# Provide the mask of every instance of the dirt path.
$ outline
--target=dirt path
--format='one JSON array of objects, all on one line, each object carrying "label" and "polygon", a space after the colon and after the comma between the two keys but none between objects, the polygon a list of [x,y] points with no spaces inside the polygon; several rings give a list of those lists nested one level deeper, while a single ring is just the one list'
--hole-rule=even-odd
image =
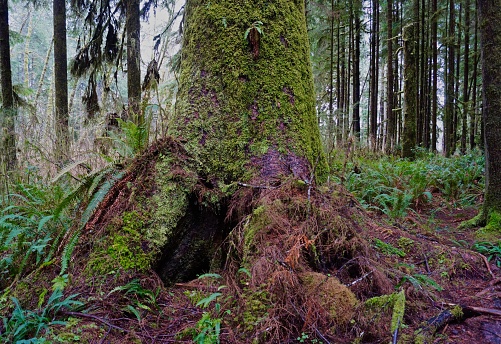
[{"label": "dirt path", "polygon": [[[486,271],[491,270],[485,279],[479,274],[473,273],[451,279],[451,284],[441,284],[445,288],[441,295],[452,304],[458,304],[465,307],[465,314],[462,320],[448,324],[438,331],[434,343],[446,343],[469,344],[475,343],[490,344],[501,344],[501,270],[494,263],[485,261],[485,266],[483,267]],[[440,242],[450,247],[451,251],[460,245],[467,248],[471,248],[475,241],[474,230],[466,230],[458,229],[459,224],[463,221],[471,218],[476,214],[476,210],[472,208],[464,209],[446,209],[433,212],[435,229],[438,233]],[[488,314],[499,312],[500,315]],[[468,307],[474,308],[468,312]],[[477,307],[481,311],[474,311]],[[441,306],[437,305],[437,311]]]}]

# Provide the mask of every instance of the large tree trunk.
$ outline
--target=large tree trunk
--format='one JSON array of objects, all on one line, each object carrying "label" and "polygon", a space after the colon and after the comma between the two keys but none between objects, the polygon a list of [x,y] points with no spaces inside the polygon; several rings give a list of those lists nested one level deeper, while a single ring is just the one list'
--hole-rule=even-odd
[{"label": "large tree trunk", "polygon": [[56,162],[61,163],[68,159],[69,139],[69,132],[68,123],[69,119],[68,100],[67,62],[66,16],[66,5],[65,0],[53,0],[53,17],[54,39],[54,71],[55,93],[55,113],[56,147],[55,151],[56,155]]},{"label": "large tree trunk", "polygon": [[2,154],[1,152],[2,161],[0,161],[0,168],[3,164],[6,171],[11,171],[15,169],[17,164],[14,120],[16,112],[13,95],[10,52],[8,12],[8,0],[0,0],[0,78],[2,97],[2,106],[0,110],[0,131],[1,145]]},{"label": "large tree trunk", "polygon": [[501,20],[501,2],[498,0],[479,0],[479,20],[482,58],[483,96],[483,113],[485,137],[486,173],[484,212],[488,229],[492,229],[497,231],[501,230],[501,222],[500,218],[501,210],[501,151],[498,146],[501,140],[501,27],[499,24]]},{"label": "large tree trunk", "polygon": [[199,172],[215,187],[220,182],[227,183],[251,180],[255,183],[273,183],[282,176],[292,175],[308,182],[316,165],[317,171],[325,170],[315,111],[315,101],[303,1],[282,0],[272,4],[263,0],[242,3],[230,0],[207,3],[197,0],[187,2],[186,13],[186,24],[182,54],[180,84],[173,127],[173,131],[185,141],[185,146],[200,162]]}]

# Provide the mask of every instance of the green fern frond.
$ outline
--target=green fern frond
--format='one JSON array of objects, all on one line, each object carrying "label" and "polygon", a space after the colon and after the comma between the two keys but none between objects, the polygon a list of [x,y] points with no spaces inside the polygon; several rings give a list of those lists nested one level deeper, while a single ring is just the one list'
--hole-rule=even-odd
[{"label": "green fern frond", "polygon": [[64,198],[55,209],[54,215],[57,219],[62,212],[62,211],[68,207],[73,201],[92,195],[97,186],[102,182],[104,177],[114,169],[113,167],[107,167],[105,168],[90,174],[83,178],[80,184],[66,196]]},{"label": "green fern frond", "polygon": [[82,215],[79,228],[81,229],[85,226],[99,204],[104,198],[115,183],[117,181],[121,179],[125,173],[122,171],[117,174],[113,175],[110,179],[104,182],[97,192],[93,196]]},{"label": "green fern frond", "polygon": [[83,164],[88,160],[86,159],[85,159],[73,163],[66,166],[60,171],[59,172],[50,182],[52,184],[56,183],[59,179],[67,173],[68,173],[75,168]]},{"label": "green fern frond", "polygon": [[61,270],[60,275],[63,275],[66,270],[67,270],[73,251],[77,244],[80,236],[80,231],[77,231],[71,238],[67,245],[64,248],[62,253],[61,262]]}]

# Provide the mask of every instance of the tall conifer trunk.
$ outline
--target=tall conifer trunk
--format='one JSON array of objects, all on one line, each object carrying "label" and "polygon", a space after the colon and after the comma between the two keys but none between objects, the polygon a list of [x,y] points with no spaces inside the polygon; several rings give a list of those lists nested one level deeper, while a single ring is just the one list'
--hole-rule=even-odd
[{"label": "tall conifer trunk", "polygon": [[417,104],[417,80],[418,74],[416,68],[416,26],[412,23],[403,28],[404,71],[404,122],[403,141],[402,156],[405,158],[410,158],[414,156],[414,152],[413,150],[416,146],[416,126]]},{"label": "tall conifer trunk", "polygon": [[53,0],[53,17],[54,39],[54,61],[55,95],[55,114],[56,121],[55,125],[56,135],[56,159],[58,163],[62,163],[68,158],[69,140],[69,131],[68,124],[69,120],[68,97],[67,66],[67,50],[66,27],[66,7],[65,0]]},{"label": "tall conifer trunk", "polygon": [[129,115],[136,124],[140,126],[144,124],[144,118],[140,110],[141,94],[140,49],[140,0],[126,0],[126,21],[127,43],[127,84],[129,108]]},{"label": "tall conifer trunk", "polygon": [[17,164],[14,120],[16,111],[14,103],[12,84],[11,63],[10,54],[8,0],[0,0],[0,80],[3,103],[0,109],[0,139],[2,154],[2,161],[0,161],[0,166],[3,165],[7,172],[14,170]]},{"label": "tall conifer trunk", "polygon": [[200,173],[212,184],[251,180],[255,183],[273,183],[281,176],[292,175],[303,180],[309,180],[314,166],[318,163],[317,170],[323,169],[324,163],[315,111],[315,100],[303,1],[282,0],[270,3],[264,0],[238,2],[234,0],[213,1],[208,3],[200,0],[190,0],[186,8],[186,24],[182,54],[180,85],[173,127],[173,131],[185,141],[185,146],[200,162]]},{"label": "tall conifer trunk", "polygon": [[479,0],[479,19],[482,59],[482,74],[483,82],[482,86],[483,92],[483,110],[486,164],[486,177],[484,209],[484,216],[486,217],[488,228],[501,232],[501,221],[500,217],[501,209],[501,151],[498,146],[501,140],[501,41],[501,2],[497,0]]}]

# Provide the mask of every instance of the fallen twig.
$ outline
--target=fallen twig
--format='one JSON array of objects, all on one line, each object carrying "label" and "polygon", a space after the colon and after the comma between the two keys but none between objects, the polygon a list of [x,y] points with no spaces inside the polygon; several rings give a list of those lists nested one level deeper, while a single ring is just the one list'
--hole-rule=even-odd
[{"label": "fallen twig", "polygon": [[68,312],[64,312],[64,314],[84,318],[92,319],[100,322],[112,328],[122,331],[127,332],[131,332],[128,330],[112,324],[107,321],[104,319],[95,315],[77,312],[70,312],[66,311]]},{"label": "fallen twig", "polygon": [[501,310],[488,308],[472,306],[465,306],[452,303],[446,303],[446,305],[456,307],[454,306],[459,306],[464,310],[479,314],[486,314],[490,315],[501,316]]},{"label": "fallen twig", "polygon": [[346,285],[348,287],[350,287],[354,285],[364,279],[368,276],[373,273],[373,271],[369,271],[369,272],[365,274],[356,280]]},{"label": "fallen twig", "polygon": [[238,182],[237,185],[239,186],[252,188],[259,189],[276,189],[278,188],[273,186],[259,185],[253,185],[240,182]]},{"label": "fallen twig", "polygon": [[477,252],[478,254],[483,260],[487,268],[489,273],[492,277],[494,280],[495,278],[495,277],[491,270],[490,265],[486,257],[483,255]]}]

